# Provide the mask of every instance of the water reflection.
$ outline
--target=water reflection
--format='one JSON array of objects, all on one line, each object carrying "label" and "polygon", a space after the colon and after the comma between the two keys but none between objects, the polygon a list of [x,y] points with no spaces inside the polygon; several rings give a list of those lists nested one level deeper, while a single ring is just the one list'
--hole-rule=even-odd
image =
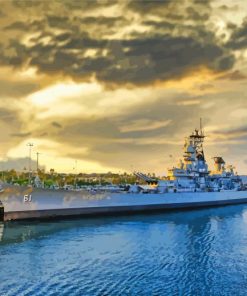
[{"label": "water reflection", "polygon": [[162,224],[187,225],[192,236],[197,234],[201,234],[205,231],[209,231],[207,222],[211,221],[215,228],[218,222],[236,216],[242,215],[247,222],[247,205],[236,205],[232,206],[207,209],[201,209],[190,211],[183,211],[146,215],[140,215],[98,218],[85,218],[44,221],[9,221],[4,223],[0,223],[0,244],[22,242],[26,240],[51,235],[57,232],[63,231],[75,228],[85,227],[90,227],[94,228],[101,227],[105,225],[112,225],[128,223],[138,223],[147,224],[157,223]]},{"label": "water reflection", "polygon": [[192,211],[133,216],[93,219],[66,220],[51,222],[9,222],[4,224],[0,246],[0,290],[3,295],[79,295],[87,296],[104,295],[148,295],[246,295],[247,253],[247,205]]},{"label": "water reflection", "polygon": [[0,243],[3,239],[4,225],[5,224],[0,222]]}]

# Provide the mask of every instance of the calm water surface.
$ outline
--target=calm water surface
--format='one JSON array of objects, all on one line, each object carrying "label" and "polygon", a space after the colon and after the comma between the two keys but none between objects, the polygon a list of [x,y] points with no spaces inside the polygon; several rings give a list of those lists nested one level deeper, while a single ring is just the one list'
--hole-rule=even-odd
[{"label": "calm water surface", "polygon": [[27,223],[10,223],[0,224],[0,295],[98,295],[224,295],[247,295],[247,206],[232,206],[220,208],[183,212],[98,219],[65,220],[57,222]]}]

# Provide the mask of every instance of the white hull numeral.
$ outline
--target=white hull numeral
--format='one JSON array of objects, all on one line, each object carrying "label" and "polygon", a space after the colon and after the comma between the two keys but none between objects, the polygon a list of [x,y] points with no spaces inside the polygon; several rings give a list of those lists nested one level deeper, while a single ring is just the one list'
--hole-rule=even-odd
[{"label": "white hull numeral", "polygon": [[24,195],[23,201],[26,202],[31,202],[32,200],[32,195],[31,195],[25,194],[27,195]]}]

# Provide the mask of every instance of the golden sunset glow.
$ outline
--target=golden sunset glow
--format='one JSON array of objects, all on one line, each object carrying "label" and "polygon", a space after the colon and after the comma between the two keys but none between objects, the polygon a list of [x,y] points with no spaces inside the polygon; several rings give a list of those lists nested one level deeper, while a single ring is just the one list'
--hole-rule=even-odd
[{"label": "golden sunset glow", "polygon": [[130,171],[134,169],[162,174],[180,156],[184,137],[200,124],[198,119],[202,116],[207,139],[206,147],[208,156],[221,155],[238,167],[238,172],[247,172],[246,148],[247,144],[247,99],[246,95],[247,61],[246,13],[247,5],[244,1],[191,1],[143,1],[35,1],[5,1],[1,3],[0,82],[1,95],[0,106],[1,132],[1,162],[7,168],[22,168],[28,155],[27,143],[34,143],[32,155],[34,168],[36,152],[40,152],[40,164],[48,170],[52,168],[61,172],[72,172],[76,160],[78,172]]}]

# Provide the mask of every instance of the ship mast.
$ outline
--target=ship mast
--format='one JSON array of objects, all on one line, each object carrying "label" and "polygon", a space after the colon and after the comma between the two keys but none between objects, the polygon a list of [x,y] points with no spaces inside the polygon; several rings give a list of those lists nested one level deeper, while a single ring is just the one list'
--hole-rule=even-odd
[{"label": "ship mast", "polygon": [[205,160],[204,152],[203,147],[204,138],[205,138],[203,129],[202,124],[202,118],[200,118],[200,133],[201,139],[200,144],[199,144],[197,153],[200,153],[197,155],[201,154],[202,156],[202,160]]},{"label": "ship mast", "polygon": [[205,138],[204,133],[202,127],[202,121],[200,117],[200,130],[196,129],[195,130],[188,138],[188,144],[194,148],[195,153],[195,157],[199,160],[205,161],[203,146],[204,138]]},{"label": "ship mast", "polygon": [[202,126],[202,118],[200,118],[200,133],[203,137],[204,134]]}]

